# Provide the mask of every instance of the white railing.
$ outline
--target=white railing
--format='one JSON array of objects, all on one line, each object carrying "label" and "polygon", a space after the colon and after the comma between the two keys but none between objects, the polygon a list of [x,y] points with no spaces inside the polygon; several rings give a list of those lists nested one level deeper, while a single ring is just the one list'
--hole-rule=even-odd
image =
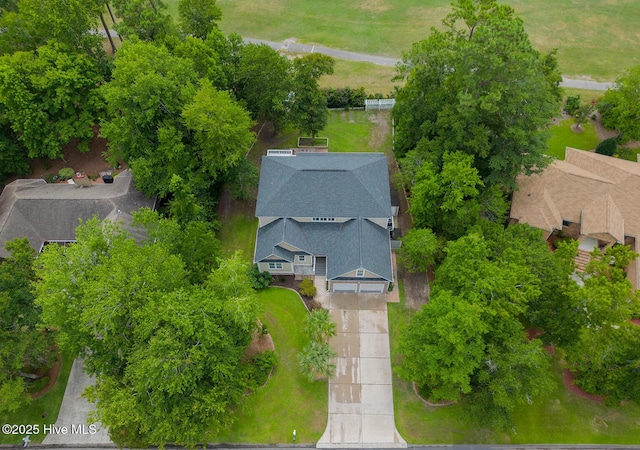
[{"label": "white railing", "polygon": [[395,104],[395,99],[365,99],[365,111],[378,110],[392,109]]}]

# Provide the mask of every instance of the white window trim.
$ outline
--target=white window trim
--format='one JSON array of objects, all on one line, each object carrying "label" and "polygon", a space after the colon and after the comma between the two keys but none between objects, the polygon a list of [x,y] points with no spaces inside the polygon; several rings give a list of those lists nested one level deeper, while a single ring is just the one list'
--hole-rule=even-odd
[{"label": "white window trim", "polygon": [[356,277],[361,278],[363,278],[365,274],[365,270],[363,269],[357,269],[356,272]]},{"label": "white window trim", "polygon": [[268,265],[269,269],[272,270],[282,270],[283,268],[283,264],[280,262],[269,262]]}]

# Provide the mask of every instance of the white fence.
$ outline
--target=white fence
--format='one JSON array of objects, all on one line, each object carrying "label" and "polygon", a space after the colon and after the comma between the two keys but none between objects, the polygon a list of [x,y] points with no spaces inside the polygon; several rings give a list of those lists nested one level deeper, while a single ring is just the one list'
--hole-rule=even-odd
[{"label": "white fence", "polygon": [[381,110],[392,109],[395,104],[395,99],[365,99],[365,111]]}]

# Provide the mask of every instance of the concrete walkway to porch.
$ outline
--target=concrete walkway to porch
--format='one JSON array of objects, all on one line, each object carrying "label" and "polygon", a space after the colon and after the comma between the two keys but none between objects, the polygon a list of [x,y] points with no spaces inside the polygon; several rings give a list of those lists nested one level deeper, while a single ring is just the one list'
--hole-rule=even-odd
[{"label": "concrete walkway to porch", "polygon": [[317,444],[317,448],[406,448],[407,444],[396,430],[394,417],[391,369],[386,294],[329,293],[325,291],[323,277],[316,277],[317,297],[330,312],[337,325],[337,334],[330,342],[331,348],[339,354],[336,360],[336,372],[333,378],[329,380],[329,414],[327,428]]}]

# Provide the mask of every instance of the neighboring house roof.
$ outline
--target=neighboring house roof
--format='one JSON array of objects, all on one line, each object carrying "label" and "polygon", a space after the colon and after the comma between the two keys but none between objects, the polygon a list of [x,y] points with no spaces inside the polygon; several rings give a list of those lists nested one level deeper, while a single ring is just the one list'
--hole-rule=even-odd
[{"label": "neighboring house roof", "polygon": [[49,184],[40,179],[19,179],[6,186],[0,196],[0,257],[6,257],[10,255],[3,247],[7,241],[26,236],[34,249],[39,250],[43,242],[52,240],[71,241],[75,240],[75,230],[79,223],[79,219],[86,220],[96,216],[101,219],[109,219],[115,222],[122,221],[127,227],[131,222],[131,212],[142,207],[154,208],[155,200],[147,198],[134,188],[131,172],[127,170],[115,176],[113,184],[98,184],[85,187],[67,184]]},{"label": "neighboring house roof", "polygon": [[604,237],[609,236],[620,242],[624,242],[624,235],[640,238],[640,203],[637,198],[640,191],[640,164],[633,162],[590,152],[567,148],[565,161],[555,161],[541,173],[517,178],[518,191],[514,192],[511,213],[511,217],[551,233],[555,229],[561,229],[563,220],[581,224],[581,234]]},{"label": "neighboring house roof", "polygon": [[328,223],[298,222],[294,220],[283,218],[270,223],[259,229],[256,247],[255,260],[260,261],[270,257],[280,258],[294,263],[294,253],[280,247],[282,243],[292,245],[309,254],[327,257],[327,279],[333,279],[359,268],[363,268],[386,280],[392,281],[390,241],[388,231],[366,219],[352,219],[344,223]]},{"label": "neighboring house roof", "polygon": [[362,217],[375,218],[390,217],[390,199],[387,160],[383,153],[303,153],[292,157],[280,156],[264,156],[262,160],[261,173],[255,216],[286,217]]}]

